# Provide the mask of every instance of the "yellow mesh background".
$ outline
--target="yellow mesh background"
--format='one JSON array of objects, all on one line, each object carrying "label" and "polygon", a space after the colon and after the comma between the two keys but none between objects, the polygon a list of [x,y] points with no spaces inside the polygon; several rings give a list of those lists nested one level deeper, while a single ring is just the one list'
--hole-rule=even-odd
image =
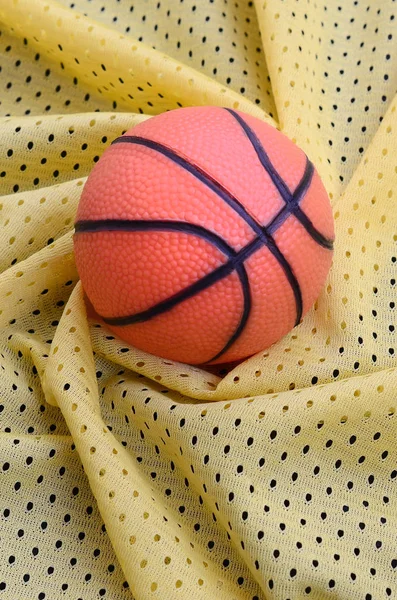
[{"label": "yellow mesh background", "polygon": [[[396,289],[397,259],[397,157],[395,5],[392,0],[301,1],[151,0],[0,0],[1,103],[0,228],[0,598],[8,600],[178,599],[249,600],[380,600],[397,597]],[[273,347],[233,368],[209,371],[152,357],[127,345],[98,324],[87,320],[73,255],[72,233],[76,208],[85,178],[108,144],[128,128],[151,115],[180,106],[207,104],[236,107],[276,125],[305,150],[320,172],[334,207],[337,240],[333,266],[322,295],[303,323]]]}]

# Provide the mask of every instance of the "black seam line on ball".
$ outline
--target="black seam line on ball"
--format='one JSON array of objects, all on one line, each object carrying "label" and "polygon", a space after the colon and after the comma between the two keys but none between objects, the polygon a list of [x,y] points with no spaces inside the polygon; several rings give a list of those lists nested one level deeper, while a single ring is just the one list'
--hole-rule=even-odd
[{"label": "black seam line on ball", "polygon": [[303,211],[299,205],[310,185],[314,172],[314,168],[310,160],[306,157],[305,171],[303,176],[294,193],[291,192],[283,179],[271,162],[269,157],[255,133],[241,116],[231,109],[225,108],[226,111],[230,113],[242,128],[253,147],[262,165],[268,174],[286,205],[266,228],[270,234],[275,230],[271,228],[273,222],[280,215],[281,222],[278,226],[292,213],[306,230],[309,235],[320,245],[331,250],[333,247],[333,241],[322,235],[315,227],[311,220]]},{"label": "black seam line on ball", "polygon": [[224,346],[209,362],[217,359],[229,349],[244,329],[251,311],[252,301],[249,279],[243,262],[263,244],[263,240],[257,237],[238,253],[221,238],[212,232],[207,230],[201,226],[184,222],[143,220],[139,221],[106,219],[101,221],[80,221],[75,224],[75,233],[93,233],[103,231],[172,231],[193,234],[210,242],[220,250],[229,258],[228,262],[222,265],[196,282],[169,298],[146,310],[136,314],[123,317],[102,317],[107,324],[123,326],[147,321],[154,317],[170,310],[177,305],[206,289],[236,271],[242,287],[243,295],[243,311],[238,325],[233,334]]},{"label": "black seam line on ball", "polygon": [[305,169],[302,178],[292,196],[289,202],[284,205],[266,227],[266,230],[271,234],[277,230],[288,217],[291,213],[295,215],[298,210],[300,210],[299,203],[308,189],[311,183],[314,170],[312,163],[307,158],[306,160]]},{"label": "black seam line on ball", "polygon": [[[291,267],[280,250],[272,237],[268,235],[265,228],[249,214],[243,205],[233,196],[217,181],[199,167],[191,163],[163,144],[137,136],[123,136],[114,140],[111,144],[124,143],[130,143],[142,145],[162,154],[186,170],[198,179],[213,191],[241,216],[259,236],[264,240],[268,240],[268,247],[278,261],[284,272],[288,281],[292,288],[296,304],[296,318],[295,325],[300,322],[302,315],[302,295],[298,281]],[[298,188],[303,190],[304,186],[300,181]],[[302,179],[304,181],[305,174]]]},{"label": "black seam line on ball", "polygon": [[190,162],[174,151],[161,143],[137,136],[122,136],[113,140],[112,145],[120,143],[130,143],[147,147],[163,155],[186,170],[202,183],[210,189],[237,213],[257,234],[261,234],[261,225],[246,209],[233,194],[230,193],[224,186],[198,166]]},{"label": "black seam line on ball", "polygon": [[207,362],[212,362],[218,359],[227,352],[227,351],[240,336],[244,329],[249,318],[252,306],[252,301],[251,290],[248,275],[246,270],[244,264],[241,264],[236,267],[236,271],[240,280],[243,293],[243,311],[238,325],[235,331],[221,350]]},{"label": "black seam line on ball", "polygon": [[177,232],[191,234],[204,239],[209,242],[230,258],[238,253],[219,236],[211,231],[199,225],[186,222],[182,222],[169,220],[141,220],[119,219],[106,219],[102,220],[84,220],[80,221],[75,224],[75,233],[91,233],[107,231],[140,232],[154,231],[165,232]]},{"label": "black seam line on ball", "polygon": [[243,288],[244,304],[243,314],[239,325],[232,337],[217,358],[228,349],[241,333],[249,317],[251,306],[251,295],[248,277],[244,265],[245,261],[261,247],[266,246],[279,262],[292,288],[297,308],[297,314],[296,325],[300,321],[302,313],[302,300],[298,283],[289,265],[272,238],[263,232],[249,243],[237,252],[221,238],[212,232],[200,226],[184,222],[169,221],[135,220],[108,220],[80,221],[75,224],[75,233],[93,233],[103,231],[122,231],[126,232],[143,231],[171,231],[189,233],[202,238],[211,243],[224,253],[230,260],[192,284],[176,294],[142,312],[121,317],[102,317],[107,324],[123,326],[146,321],[166,312],[182,302],[213,285],[237,270]]}]

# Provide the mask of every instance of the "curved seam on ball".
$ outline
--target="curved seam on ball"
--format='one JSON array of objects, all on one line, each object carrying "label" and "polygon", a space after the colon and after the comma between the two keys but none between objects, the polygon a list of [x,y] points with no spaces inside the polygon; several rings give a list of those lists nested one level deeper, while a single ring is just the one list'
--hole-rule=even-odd
[{"label": "curved seam on ball", "polygon": [[[188,287],[183,289],[177,294],[147,310],[136,314],[123,317],[102,317],[107,324],[123,326],[146,321],[171,309],[178,304],[220,281],[236,270],[242,286],[243,296],[243,312],[236,330],[221,350],[207,362],[215,361],[230,348],[243,331],[250,315],[252,303],[251,291],[247,272],[243,263],[247,256],[247,251],[238,253],[221,238],[214,233],[198,225],[182,222],[142,220],[114,220],[109,219],[98,221],[80,221],[75,224],[75,230],[77,234],[84,233],[93,233],[103,231],[170,231],[190,233],[210,242],[228,257],[229,261]],[[258,243],[257,237],[253,241]],[[251,253],[257,249],[255,247]]]},{"label": "curved seam on ball", "polygon": [[[301,208],[298,204],[303,198],[311,183],[314,170],[313,165],[306,155],[305,172],[294,193],[292,193],[274,166],[260,141],[254,132],[240,115],[231,109],[225,107],[225,110],[231,114],[241,127],[252,145],[262,165],[268,174],[284,202],[285,206],[280,211],[272,221],[272,223],[279,217],[284,217],[280,224],[291,214],[295,216],[311,237],[320,245],[328,249],[333,249],[333,240],[327,238],[317,230],[311,220]],[[270,234],[271,223],[266,227]]]}]

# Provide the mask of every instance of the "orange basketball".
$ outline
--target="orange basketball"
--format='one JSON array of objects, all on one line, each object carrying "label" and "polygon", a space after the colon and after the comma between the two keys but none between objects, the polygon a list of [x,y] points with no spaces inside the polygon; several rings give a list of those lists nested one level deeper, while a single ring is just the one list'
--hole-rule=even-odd
[{"label": "orange basketball", "polygon": [[297,324],[315,301],[324,283],[331,264],[334,233],[332,214],[327,194],[315,169],[305,154],[286,137],[268,124],[238,111],[216,107],[192,107],[167,112],[143,122],[114,141],[95,166],[87,180],[78,208],[74,242],[77,267],[86,293],[96,311],[113,332],[136,347],[163,357],[193,364],[230,362],[247,357],[270,346]]}]

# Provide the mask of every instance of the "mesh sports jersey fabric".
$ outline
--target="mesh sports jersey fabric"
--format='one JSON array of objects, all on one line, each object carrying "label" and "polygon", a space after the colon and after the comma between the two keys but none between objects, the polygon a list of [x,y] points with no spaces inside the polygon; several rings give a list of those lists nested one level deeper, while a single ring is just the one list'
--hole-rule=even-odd
[{"label": "mesh sports jersey fabric", "polygon": [[[396,290],[397,224],[395,201],[397,186],[395,4],[390,0],[312,1],[134,0],[0,0],[1,104],[0,241],[0,598],[8,600],[108,599],[325,600],[381,600],[397,596]],[[302,323],[276,345],[236,366],[202,369],[157,358],[125,344],[87,314],[74,261],[72,237],[76,208],[86,176],[107,145],[127,129],[151,116],[176,107],[207,104],[236,108],[277,126],[304,150],[318,169],[333,205],[336,233],[334,261],[324,291]]]}]

